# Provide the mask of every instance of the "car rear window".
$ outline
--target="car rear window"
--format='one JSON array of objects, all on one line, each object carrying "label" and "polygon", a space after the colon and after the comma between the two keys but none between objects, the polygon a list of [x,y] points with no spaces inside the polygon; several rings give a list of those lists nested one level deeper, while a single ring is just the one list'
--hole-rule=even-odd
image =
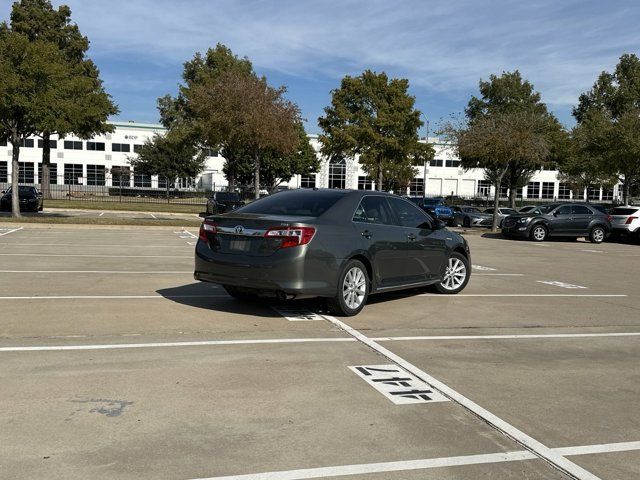
[{"label": "car rear window", "polygon": [[226,202],[238,202],[240,201],[240,197],[237,193],[227,192],[223,192],[219,193],[216,193],[215,197],[217,201]]},{"label": "car rear window", "polygon": [[631,208],[625,207],[616,207],[611,211],[611,215],[632,215],[640,211],[640,207]]},{"label": "car rear window", "polygon": [[248,205],[237,210],[236,212],[272,215],[297,216],[303,216],[316,217],[322,215],[348,192],[337,190],[316,191],[300,189],[296,191],[281,192],[255,201]]}]

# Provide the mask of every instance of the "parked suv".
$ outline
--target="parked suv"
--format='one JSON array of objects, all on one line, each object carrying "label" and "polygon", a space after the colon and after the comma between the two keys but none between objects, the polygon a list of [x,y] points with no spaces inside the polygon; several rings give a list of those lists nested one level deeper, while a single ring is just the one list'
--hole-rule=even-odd
[{"label": "parked suv", "polygon": [[516,236],[528,238],[534,241],[542,241],[551,236],[577,237],[585,237],[594,243],[601,243],[612,230],[611,216],[588,204],[551,204],[540,207],[536,213],[527,213],[509,216],[503,221],[502,234],[507,237]]},{"label": "parked suv", "polygon": [[419,197],[409,197],[409,200],[416,204],[434,218],[441,220],[449,225],[453,224],[454,217],[452,208],[447,205],[442,197],[427,198]]},{"label": "parked suv", "polygon": [[244,205],[244,203],[237,192],[216,192],[207,200],[206,211],[207,214],[220,214],[232,211]]},{"label": "parked suv", "polygon": [[640,206],[620,206],[615,208],[611,212],[613,232],[625,235],[633,235],[640,241]]},{"label": "parked suv", "polygon": [[[35,212],[43,210],[43,198],[42,193],[39,192],[36,187],[30,186],[26,186],[20,185],[18,189],[19,202],[21,211],[31,211]],[[0,210],[11,210],[12,206],[12,190],[10,186],[7,191],[2,191],[2,195],[0,199]]]}]

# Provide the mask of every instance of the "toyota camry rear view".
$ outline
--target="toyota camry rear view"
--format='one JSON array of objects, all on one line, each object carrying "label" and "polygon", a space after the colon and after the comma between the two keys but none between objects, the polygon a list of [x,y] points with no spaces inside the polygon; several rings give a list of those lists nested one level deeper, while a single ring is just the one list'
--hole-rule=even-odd
[{"label": "toyota camry rear view", "polygon": [[430,217],[412,203],[392,194],[368,191],[299,189],[286,191],[263,198],[230,213],[206,217],[201,227],[195,253],[195,279],[222,285],[230,295],[238,299],[247,300],[261,296],[274,296],[284,299],[307,297],[325,297],[332,313],[353,316],[363,309],[369,295],[388,291],[425,286],[444,294],[455,294],[464,289],[469,280],[471,269],[469,246],[464,238],[444,228],[443,223]]}]

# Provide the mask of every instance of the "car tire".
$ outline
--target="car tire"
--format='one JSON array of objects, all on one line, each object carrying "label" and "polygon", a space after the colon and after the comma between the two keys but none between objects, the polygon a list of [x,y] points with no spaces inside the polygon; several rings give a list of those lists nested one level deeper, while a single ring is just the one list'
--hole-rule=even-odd
[{"label": "car tire", "polygon": [[463,220],[463,226],[466,228],[470,228],[471,224],[470,219],[467,217],[466,216]]},{"label": "car tire", "polygon": [[353,259],[348,261],[342,269],[338,278],[337,289],[336,296],[328,299],[327,304],[329,311],[334,314],[344,316],[353,316],[359,313],[365,306],[370,290],[370,280],[366,268],[363,263],[358,260]]},{"label": "car tire", "polygon": [[255,301],[258,297],[257,293],[253,293],[238,287],[227,285],[223,285],[223,287],[228,294],[232,297],[237,300],[248,302]]},{"label": "car tire", "polygon": [[604,228],[600,226],[596,226],[591,229],[588,239],[592,242],[591,243],[599,244],[603,242],[606,236],[606,232]]},{"label": "car tire", "polygon": [[546,227],[542,224],[538,224],[533,226],[530,232],[530,239],[533,241],[540,242],[545,241],[548,235],[548,231]]},{"label": "car tire", "polygon": [[452,252],[448,259],[445,273],[445,277],[442,282],[437,283],[433,285],[433,289],[440,294],[457,294],[465,288],[469,280],[471,271],[471,266],[467,257],[457,252]]}]

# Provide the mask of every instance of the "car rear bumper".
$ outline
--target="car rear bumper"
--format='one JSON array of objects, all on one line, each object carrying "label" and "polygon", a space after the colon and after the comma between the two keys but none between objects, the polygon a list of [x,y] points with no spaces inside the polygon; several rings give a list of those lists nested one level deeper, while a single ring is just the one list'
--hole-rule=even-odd
[{"label": "car rear bumper", "polygon": [[194,278],[201,281],[246,288],[268,293],[282,293],[299,296],[335,296],[337,280],[340,262],[335,258],[314,254],[308,255],[309,251],[304,247],[295,247],[278,251],[269,256],[252,256],[214,252],[207,244],[199,240],[196,245]]}]

